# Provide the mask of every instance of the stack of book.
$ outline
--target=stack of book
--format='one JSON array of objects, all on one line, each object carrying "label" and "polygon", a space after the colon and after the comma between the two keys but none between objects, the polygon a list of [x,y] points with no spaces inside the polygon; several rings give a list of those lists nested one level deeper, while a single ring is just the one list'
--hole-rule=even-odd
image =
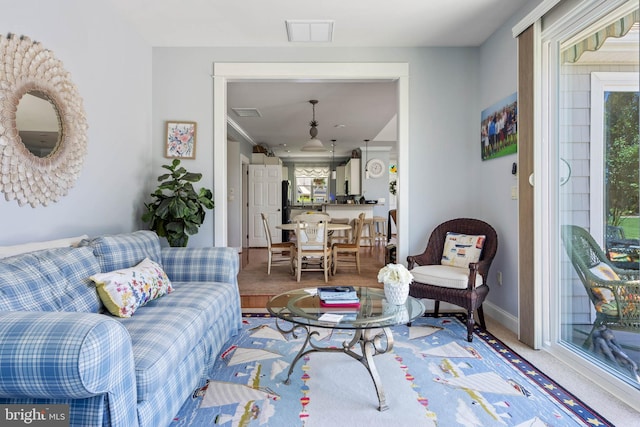
[{"label": "stack of book", "polygon": [[318,288],[318,295],[320,299],[320,305],[324,307],[332,307],[341,308],[339,307],[357,308],[361,305],[355,289],[351,286],[341,286],[339,287],[322,287]]}]

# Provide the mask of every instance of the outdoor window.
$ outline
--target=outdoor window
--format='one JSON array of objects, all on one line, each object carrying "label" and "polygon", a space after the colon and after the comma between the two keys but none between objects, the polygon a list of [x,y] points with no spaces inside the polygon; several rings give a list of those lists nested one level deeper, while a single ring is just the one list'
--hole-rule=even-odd
[{"label": "outdoor window", "polygon": [[[601,20],[582,30],[581,36],[571,35],[560,45],[556,58],[549,62],[557,64],[557,80],[551,79],[550,104],[557,94],[556,129],[552,137],[557,139],[551,152],[557,167],[557,209],[555,215],[558,221],[557,252],[559,260],[557,282],[552,284],[550,302],[558,312],[553,314],[558,321],[558,342],[571,352],[577,364],[587,363],[602,370],[608,381],[616,379],[635,390],[640,390],[640,327],[640,288],[630,279],[616,273],[609,266],[637,273],[640,266],[637,256],[640,252],[638,199],[640,186],[638,149],[639,79],[638,36],[638,10],[625,9]],[[569,236],[588,236],[580,241]],[[604,256],[602,262],[597,258],[597,251]],[[613,280],[619,284],[607,287]],[[585,244],[591,237],[593,245]],[[578,258],[584,261],[581,268]]]},{"label": "outdoor window", "polygon": [[329,167],[302,167],[296,166],[294,172],[294,179],[295,177],[294,187],[296,191],[296,202],[300,204],[304,204],[323,203],[327,201],[328,191],[328,186],[330,171]]},{"label": "outdoor window", "polygon": [[590,176],[597,178],[591,180],[591,213],[590,229],[595,239],[606,251],[609,258],[623,267],[638,262],[638,244],[640,221],[638,205],[639,199],[639,134],[638,119],[639,115],[638,74],[621,72],[593,72],[591,76],[591,125]]}]

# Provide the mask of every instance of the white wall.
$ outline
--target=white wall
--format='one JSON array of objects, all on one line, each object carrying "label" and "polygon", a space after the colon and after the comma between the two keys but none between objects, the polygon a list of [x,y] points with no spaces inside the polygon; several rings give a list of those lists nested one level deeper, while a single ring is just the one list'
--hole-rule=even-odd
[{"label": "white wall", "polygon": [[[369,153],[363,152],[361,157],[362,161],[361,174],[361,184],[362,194],[366,200],[378,200],[381,198],[385,199],[385,204],[377,204],[373,206],[373,215],[388,218],[390,193],[389,192],[389,181],[390,147],[369,147]],[[365,176],[366,161],[369,161],[375,158],[381,160],[385,166],[384,174],[380,177],[376,178],[370,177],[368,180]]]},{"label": "white wall", "polygon": [[228,211],[227,216],[229,220],[228,237],[228,246],[242,248],[242,230],[241,225],[242,207],[241,203],[242,199],[242,169],[240,153],[240,143],[233,141],[228,141],[227,146],[228,153],[227,164],[227,176],[229,192],[227,198],[228,205],[227,206]]},{"label": "white wall", "polygon": [[7,202],[0,196],[0,246],[88,233],[90,235],[129,231],[140,228],[139,216],[142,212],[144,198],[150,193],[151,93],[151,48],[108,8],[101,2],[88,2],[77,0],[47,2],[35,0],[2,1],[0,17],[0,26],[3,34],[10,33],[29,36],[51,50],[69,72],[83,99],[88,123],[88,152],[78,180],[67,196],[46,207],[19,206],[15,201]]}]

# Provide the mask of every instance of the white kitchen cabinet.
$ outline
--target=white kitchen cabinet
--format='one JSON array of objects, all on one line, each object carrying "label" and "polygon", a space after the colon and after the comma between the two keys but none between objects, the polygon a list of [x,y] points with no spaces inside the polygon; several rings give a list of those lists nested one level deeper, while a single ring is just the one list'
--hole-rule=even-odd
[{"label": "white kitchen cabinet", "polygon": [[336,169],[336,195],[341,196],[345,196],[345,185],[344,187],[345,179],[345,172],[346,166],[337,166]]},{"label": "white kitchen cabinet", "polygon": [[361,167],[361,159],[357,159],[351,158],[348,162],[345,168],[345,181],[348,181],[349,195],[360,195],[361,193],[360,171]]}]

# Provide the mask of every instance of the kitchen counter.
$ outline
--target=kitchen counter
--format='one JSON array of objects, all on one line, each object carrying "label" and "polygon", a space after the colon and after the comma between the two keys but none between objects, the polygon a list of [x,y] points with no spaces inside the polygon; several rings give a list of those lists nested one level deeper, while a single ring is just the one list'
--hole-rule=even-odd
[{"label": "kitchen counter", "polygon": [[364,211],[365,215],[365,218],[373,218],[373,207],[377,205],[374,204],[326,204],[322,206],[323,212],[325,212],[331,216],[331,218],[345,218],[350,220],[358,218],[359,214]]}]

